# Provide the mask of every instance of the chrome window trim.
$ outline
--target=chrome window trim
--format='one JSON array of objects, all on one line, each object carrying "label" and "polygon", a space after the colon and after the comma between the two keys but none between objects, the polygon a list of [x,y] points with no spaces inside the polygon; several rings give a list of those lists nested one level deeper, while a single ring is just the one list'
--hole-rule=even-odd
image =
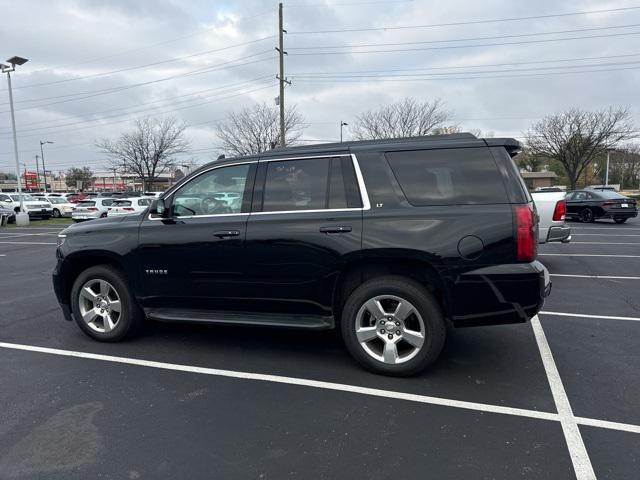
[{"label": "chrome window trim", "polygon": [[[179,219],[224,217],[235,216],[270,215],[303,213],[346,212],[365,211],[371,208],[368,194],[361,170],[356,155],[352,153],[350,154],[331,154],[295,157],[275,157],[215,166],[201,172],[186,183],[183,186],[190,182],[201,175],[215,169],[232,166],[257,163],[277,161],[299,160],[321,158],[351,157],[360,192],[363,207],[335,209],[319,209],[297,210],[279,211],[220,214],[202,215],[180,216]],[[148,220],[163,220],[165,217],[153,217],[148,213]],[[163,199],[169,198],[177,189],[167,194]]]}]

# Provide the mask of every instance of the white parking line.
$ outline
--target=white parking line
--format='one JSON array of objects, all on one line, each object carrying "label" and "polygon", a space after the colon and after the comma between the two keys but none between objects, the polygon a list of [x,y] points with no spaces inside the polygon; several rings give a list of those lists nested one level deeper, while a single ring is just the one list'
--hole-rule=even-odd
[{"label": "white parking line", "polygon": [[615,227],[611,226],[607,227],[604,226],[599,228],[595,227],[577,227],[571,226],[572,232],[575,230],[575,231],[579,231],[594,230],[600,231],[619,230],[636,231],[640,230],[640,228],[626,227]]},{"label": "white parking line", "polygon": [[629,280],[640,280],[640,277],[636,276],[616,276],[594,275],[588,275],[566,274],[558,274],[550,273],[550,276],[555,277],[563,277],[578,278],[601,279]]},{"label": "white parking line", "polygon": [[640,234],[606,234],[592,233],[588,233],[574,234],[572,231],[572,236],[602,236],[623,237],[640,237]]},{"label": "white parking line", "polygon": [[534,316],[531,320],[532,326],[555,403],[562,428],[567,444],[577,480],[595,480],[596,478],[592,465],[571,407],[550,349],[538,317]]},{"label": "white parking line", "polygon": [[556,253],[539,253],[538,256],[551,256],[574,257],[600,257],[623,258],[640,258],[640,255],[621,255],[599,254],[578,254]]},{"label": "white parking line", "polygon": [[578,244],[601,245],[636,245],[640,246],[640,242],[599,242],[583,241],[579,241],[577,242],[572,242],[569,244],[573,245]]},{"label": "white parking line", "polygon": [[611,320],[634,321],[640,321],[640,318],[636,317],[616,316],[602,315],[584,314],[561,312],[544,311],[540,311],[539,314],[546,315],[561,316],[583,318],[608,319]]},{"label": "white parking line", "polygon": [[36,233],[22,233],[4,232],[0,232],[0,238],[9,238],[7,239],[23,237],[36,236],[57,235],[57,233],[50,232]]},{"label": "white parking line", "polygon": [[[509,407],[414,394],[315,380],[275,375],[226,370],[194,366],[99,354],[4,342],[0,342],[0,348],[49,354],[67,357],[81,358],[121,364],[125,364],[167,370],[249,380],[262,381],[353,393],[378,397],[395,399],[462,409],[554,421],[560,421],[559,415],[555,413]],[[615,430],[640,433],[640,425],[626,424],[581,417],[576,419],[577,423]]]},{"label": "white parking line", "polygon": [[0,244],[21,245],[57,245],[57,243],[55,242],[30,242],[24,241],[26,242],[21,242],[15,241],[17,242],[5,241],[0,241]]}]

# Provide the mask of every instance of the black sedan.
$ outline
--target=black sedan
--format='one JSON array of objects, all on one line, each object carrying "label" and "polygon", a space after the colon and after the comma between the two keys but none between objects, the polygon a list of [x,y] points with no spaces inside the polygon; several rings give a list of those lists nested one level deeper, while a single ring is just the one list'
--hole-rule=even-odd
[{"label": "black sedan", "polygon": [[588,223],[600,218],[609,218],[614,220],[614,222],[619,224],[623,223],[629,218],[636,217],[638,213],[636,200],[622,195],[614,191],[608,190],[581,190],[567,193],[566,198],[567,210],[566,217]]}]

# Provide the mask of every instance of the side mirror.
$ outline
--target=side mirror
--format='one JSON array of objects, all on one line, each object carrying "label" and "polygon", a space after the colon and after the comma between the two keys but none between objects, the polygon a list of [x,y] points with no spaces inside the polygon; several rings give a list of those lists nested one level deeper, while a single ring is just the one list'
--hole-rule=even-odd
[{"label": "side mirror", "polygon": [[165,217],[167,212],[167,210],[164,199],[155,199],[151,204],[149,212],[150,214],[157,215],[161,217]]}]

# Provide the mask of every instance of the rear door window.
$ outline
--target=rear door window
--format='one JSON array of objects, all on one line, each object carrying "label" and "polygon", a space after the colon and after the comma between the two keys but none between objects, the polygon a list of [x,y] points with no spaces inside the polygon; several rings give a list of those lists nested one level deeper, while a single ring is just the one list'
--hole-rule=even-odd
[{"label": "rear door window", "polygon": [[352,163],[350,157],[334,157],[332,158],[323,158],[271,161],[267,163],[265,182],[264,187],[262,211],[267,212],[355,208],[362,206],[359,198],[354,198],[353,191],[358,195],[357,185],[350,185],[356,181]]},{"label": "rear door window", "polygon": [[459,148],[457,149],[445,149],[387,152],[386,158],[409,203],[415,206],[441,205],[509,203],[501,174],[488,149],[482,148]]}]

